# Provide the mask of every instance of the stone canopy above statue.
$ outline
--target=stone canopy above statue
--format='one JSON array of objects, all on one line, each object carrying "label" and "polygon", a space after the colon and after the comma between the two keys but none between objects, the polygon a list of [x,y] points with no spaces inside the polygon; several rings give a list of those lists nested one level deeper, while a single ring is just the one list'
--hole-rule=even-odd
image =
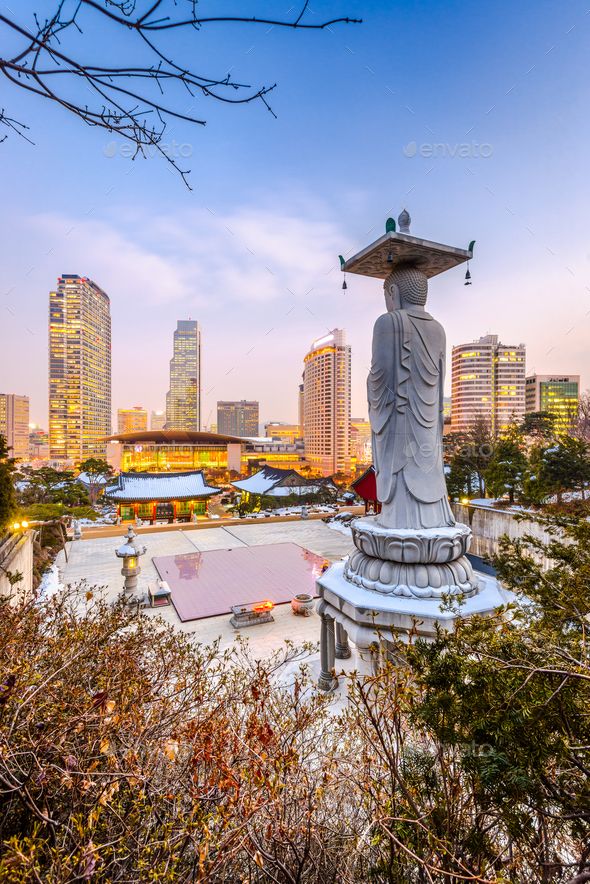
[{"label": "stone canopy above statue", "polygon": [[461,249],[426,240],[404,233],[388,230],[384,235],[343,263],[341,269],[345,272],[386,279],[397,265],[404,263],[410,263],[430,278],[468,261],[472,258],[473,242],[468,249]]}]

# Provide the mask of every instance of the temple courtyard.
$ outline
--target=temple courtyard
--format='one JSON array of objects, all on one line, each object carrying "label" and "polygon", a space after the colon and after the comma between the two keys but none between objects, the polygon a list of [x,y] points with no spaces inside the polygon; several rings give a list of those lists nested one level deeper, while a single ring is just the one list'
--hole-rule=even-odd
[{"label": "temple courtyard", "polygon": [[[252,562],[257,562],[257,548],[267,547],[266,553],[277,556],[285,544],[298,547],[303,555],[311,552],[314,569],[323,563],[337,562],[353,550],[351,535],[330,528],[320,520],[305,521],[205,527],[187,526],[172,530],[141,534],[136,539],[148,549],[140,560],[139,592],[144,593],[149,585],[155,586],[160,576],[153,561],[182,557],[189,563],[199,559],[198,553],[236,550],[253,552]],[[220,615],[182,621],[173,605],[154,609],[146,608],[148,614],[161,617],[178,628],[194,635],[197,640],[205,644],[218,640],[222,649],[232,646],[238,634],[248,638],[252,652],[258,657],[265,656],[284,646],[285,639],[297,644],[320,641],[320,617],[315,613],[309,617],[297,616],[292,612],[290,602],[275,605],[272,612],[275,622],[259,624],[240,631],[230,625],[230,610]],[[91,586],[103,587],[107,598],[113,600],[122,590],[121,560],[116,558],[114,550],[122,544],[125,531],[121,526],[119,537],[94,537],[67,543],[67,561],[63,550],[57,557],[60,584],[68,585],[84,580]],[[241,597],[242,589],[238,584],[232,594],[234,604],[248,600]],[[343,662],[347,671],[356,667],[356,656],[353,648],[353,657]],[[222,586],[219,592],[226,597],[232,587]],[[261,588],[263,586],[264,559],[261,563]],[[290,586],[285,586],[285,592],[290,601]],[[317,655],[313,655],[310,661],[315,668]],[[263,587],[260,600],[267,596]]]}]

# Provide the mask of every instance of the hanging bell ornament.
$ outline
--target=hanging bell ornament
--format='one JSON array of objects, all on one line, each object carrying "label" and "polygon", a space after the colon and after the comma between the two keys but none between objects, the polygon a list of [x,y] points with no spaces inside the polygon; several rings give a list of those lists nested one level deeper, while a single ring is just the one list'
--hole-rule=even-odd
[{"label": "hanging bell ornament", "polygon": [[471,280],[471,276],[468,264],[467,269],[465,275],[465,280],[464,285],[470,285],[472,284]]},{"label": "hanging bell ornament", "polygon": [[343,290],[347,290],[347,286],[346,279],[345,277],[342,284],[342,288]]}]

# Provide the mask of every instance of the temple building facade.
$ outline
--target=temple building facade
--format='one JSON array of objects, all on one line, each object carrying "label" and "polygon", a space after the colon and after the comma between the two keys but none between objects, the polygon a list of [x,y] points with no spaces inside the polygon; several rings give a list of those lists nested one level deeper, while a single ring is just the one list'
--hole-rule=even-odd
[{"label": "temple building facade", "polygon": [[160,521],[194,521],[197,517],[206,515],[209,500],[212,496],[220,493],[220,489],[208,484],[202,470],[177,473],[120,473],[114,482],[107,485],[104,492],[104,498],[116,504],[118,517],[122,522],[141,520],[153,524]]}]

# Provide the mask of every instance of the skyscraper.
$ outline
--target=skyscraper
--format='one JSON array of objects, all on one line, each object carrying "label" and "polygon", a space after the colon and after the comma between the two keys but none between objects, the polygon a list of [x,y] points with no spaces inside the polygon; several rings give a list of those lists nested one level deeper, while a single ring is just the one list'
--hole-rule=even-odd
[{"label": "skyscraper", "polygon": [[9,450],[9,456],[22,460],[29,460],[29,400],[27,396],[8,393],[0,393],[0,435],[4,436]]},{"label": "skyscraper", "polygon": [[164,429],[166,422],[166,413],[163,411],[156,411],[152,410],[150,418],[150,430],[159,430]]},{"label": "skyscraper", "polygon": [[559,432],[567,432],[577,414],[579,398],[580,375],[540,375],[534,374],[526,378],[526,412],[547,412],[555,418],[555,429]]},{"label": "skyscraper", "polygon": [[259,401],[217,401],[217,433],[242,437],[259,437]]},{"label": "skyscraper", "polygon": [[526,349],[524,344],[506,345],[500,343],[497,335],[487,335],[476,341],[452,347],[452,388],[451,421],[453,430],[460,431],[466,430],[479,418],[486,420],[495,434],[502,431],[514,420],[521,420],[525,412],[525,399]]},{"label": "skyscraper", "polygon": [[64,274],[58,280],[57,288],[49,294],[49,424],[50,458],[78,462],[90,457],[105,457],[107,444],[102,440],[111,433],[111,330],[110,301],[105,292],[90,279],[73,274]]},{"label": "skyscraper", "polygon": [[298,415],[299,433],[301,439],[304,435],[304,386],[302,382],[298,387]]},{"label": "skyscraper", "polygon": [[171,429],[179,429],[199,431],[201,427],[201,334],[198,322],[190,320],[179,320],[173,338],[173,356],[170,362],[170,388],[166,398],[166,428]]},{"label": "skyscraper", "polygon": [[311,467],[324,475],[348,470],[350,466],[350,424],[351,352],[343,330],[335,329],[313,342],[304,360],[303,386],[304,408],[304,434],[305,456]]},{"label": "skyscraper", "polygon": [[140,406],[135,406],[131,408],[117,410],[117,431],[119,434],[129,432],[147,430],[147,410]]}]

